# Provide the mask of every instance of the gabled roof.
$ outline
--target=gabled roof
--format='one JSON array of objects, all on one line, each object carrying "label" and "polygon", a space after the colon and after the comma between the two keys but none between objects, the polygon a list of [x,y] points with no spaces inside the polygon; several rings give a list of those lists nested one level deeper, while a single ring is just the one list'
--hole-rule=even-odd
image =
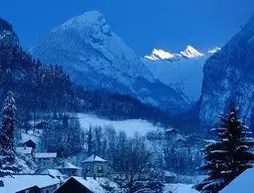
[{"label": "gabled roof", "polygon": [[32,139],[26,139],[28,140],[23,140],[23,143],[26,143],[30,142],[34,144],[36,144],[36,142]]},{"label": "gabled roof", "polygon": [[[74,180],[80,184],[84,187],[89,190],[93,193],[106,193],[106,189],[105,191],[102,186],[101,186],[99,182],[90,177],[89,177],[85,179],[81,177],[71,176],[73,177],[68,178],[58,189],[70,180]],[[57,191],[56,189],[55,193]]]},{"label": "gabled roof", "polygon": [[63,162],[61,166],[60,164],[59,168],[58,166],[57,169],[79,169],[79,168],[69,162]]},{"label": "gabled roof", "polygon": [[47,169],[43,170],[40,174],[49,175],[52,177],[64,177],[64,176],[59,170],[55,169]]},{"label": "gabled roof", "polygon": [[57,157],[57,153],[35,153],[35,158],[56,158]]},{"label": "gabled roof", "polygon": [[165,176],[168,177],[176,177],[176,174],[172,172],[168,171],[165,171]]},{"label": "gabled roof", "polygon": [[16,147],[16,152],[23,154],[31,154],[32,152],[32,147]]},{"label": "gabled roof", "polygon": [[253,184],[254,174],[254,170],[253,168],[245,170],[242,174],[241,174],[237,177],[229,184],[223,189],[218,193],[240,193],[242,192],[245,193],[252,193],[253,191]]},{"label": "gabled roof", "polygon": [[53,178],[48,175],[11,175],[13,176],[9,176],[1,177],[0,180],[3,181],[4,186],[2,187],[0,187],[0,192],[3,193],[13,193],[32,187],[36,186],[40,188],[46,187],[59,184],[60,182],[60,180],[56,178]]},{"label": "gabled roof", "polygon": [[107,160],[105,160],[102,158],[98,156],[93,155],[89,157],[85,160],[81,162],[83,163],[96,162],[107,162]]}]

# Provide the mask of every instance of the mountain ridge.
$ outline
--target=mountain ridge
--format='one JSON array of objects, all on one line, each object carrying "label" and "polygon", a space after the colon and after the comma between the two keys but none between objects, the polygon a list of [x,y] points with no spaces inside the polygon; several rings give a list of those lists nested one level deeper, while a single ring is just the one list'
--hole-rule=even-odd
[{"label": "mountain ridge", "polygon": [[253,121],[253,113],[254,89],[253,85],[254,81],[252,74],[254,73],[253,63],[254,59],[254,35],[254,17],[253,15],[244,27],[234,36],[229,41],[221,50],[221,51],[215,54],[207,60],[204,69],[204,77],[201,97],[200,98],[198,107],[199,111],[199,118],[202,124],[212,126],[216,123],[220,112],[229,111],[231,102],[240,107],[240,114],[244,121],[250,125]]},{"label": "mountain ridge", "polygon": [[40,58],[46,65],[52,62],[59,64],[72,76],[72,80],[76,83],[92,89],[98,89],[103,88],[111,91],[134,96],[143,102],[158,106],[171,112],[179,112],[184,110],[187,104],[184,98],[173,89],[157,80],[153,76],[144,64],[131,48],[128,47],[111,29],[103,15],[97,11],[91,11],[79,16],[72,18],[63,24],[55,28],[38,42],[29,52],[36,58]]}]

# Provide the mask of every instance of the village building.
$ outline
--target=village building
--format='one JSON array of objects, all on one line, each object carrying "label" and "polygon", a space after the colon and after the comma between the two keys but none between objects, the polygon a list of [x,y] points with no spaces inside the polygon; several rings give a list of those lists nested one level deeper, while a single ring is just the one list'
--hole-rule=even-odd
[{"label": "village building", "polygon": [[254,170],[254,168],[251,168],[244,171],[244,172],[237,177],[230,183],[220,191],[218,192],[221,193],[250,193],[254,192],[253,189]]},{"label": "village building", "polygon": [[57,168],[60,172],[70,177],[71,176],[78,176],[80,168],[76,167],[76,166],[69,162],[66,161],[64,162],[58,167]]},{"label": "village building", "polygon": [[67,178],[67,176],[61,173],[59,170],[55,169],[46,169],[40,172],[41,175],[48,175],[54,178],[57,178],[61,180],[62,181]]},{"label": "village building", "polygon": [[85,179],[81,177],[70,177],[66,182],[61,185],[58,189],[53,192],[56,193],[106,193],[106,192],[103,188],[99,183],[99,182],[95,180],[92,178],[85,178]]},{"label": "village building", "polygon": [[165,171],[164,176],[164,182],[167,183],[174,183],[176,178],[176,174],[172,172],[168,171]]},{"label": "village building", "polygon": [[44,166],[52,166],[54,163],[57,157],[57,153],[35,153],[34,157],[35,161],[36,162],[41,165]]},{"label": "village building", "polygon": [[98,156],[94,155],[92,155],[82,162],[83,170],[83,175],[86,177],[95,177],[93,178],[100,177],[107,177],[108,171],[108,164],[107,160],[105,160]]},{"label": "village building", "polygon": [[51,176],[47,175],[11,175],[13,176],[9,176],[1,177],[0,180],[1,184],[0,188],[0,192],[3,193],[52,193],[58,188],[60,184],[60,180],[56,178],[52,178]]}]

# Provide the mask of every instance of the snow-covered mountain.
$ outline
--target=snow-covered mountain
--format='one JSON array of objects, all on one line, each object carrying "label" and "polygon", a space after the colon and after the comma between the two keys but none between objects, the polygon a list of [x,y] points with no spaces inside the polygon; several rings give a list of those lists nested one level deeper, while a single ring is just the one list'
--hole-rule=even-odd
[{"label": "snow-covered mountain", "polygon": [[177,53],[172,53],[159,49],[154,49],[150,55],[145,56],[142,60],[146,65],[155,78],[168,85],[175,89],[177,92],[182,93],[191,101],[197,101],[199,98],[201,93],[201,89],[203,77],[203,66],[207,58],[221,49],[217,48],[209,50],[205,53],[199,51],[193,47],[188,45],[186,49]]},{"label": "snow-covered mountain", "polygon": [[161,49],[154,49],[151,54],[144,57],[145,59],[154,61],[161,60],[168,60],[172,61],[182,59],[180,58],[185,58],[189,59],[194,58],[198,58],[204,56],[204,54],[200,52],[193,47],[189,45],[188,45],[186,49],[177,53],[171,53],[167,51],[165,51]]},{"label": "snow-covered mountain", "polygon": [[245,26],[241,29],[239,33],[232,38],[220,51],[208,59],[204,67],[204,78],[203,82],[202,93],[199,104],[199,117],[204,124],[211,126],[218,122],[219,113],[228,111],[231,102],[233,102],[240,107],[240,113],[247,123],[253,122],[254,96],[254,20],[254,15]]},{"label": "snow-covered mountain", "polygon": [[175,90],[155,79],[146,66],[134,52],[134,51],[125,44],[122,39],[115,34],[107,23],[103,15],[97,11],[91,11],[79,16],[74,17],[63,24],[57,27],[40,40],[30,51],[33,56],[40,59],[44,63],[48,64],[52,63],[61,65],[71,76],[74,82],[92,89],[106,89],[115,92],[132,95],[145,102],[168,109],[175,112],[183,110],[186,106],[186,102],[182,96],[178,94]]}]

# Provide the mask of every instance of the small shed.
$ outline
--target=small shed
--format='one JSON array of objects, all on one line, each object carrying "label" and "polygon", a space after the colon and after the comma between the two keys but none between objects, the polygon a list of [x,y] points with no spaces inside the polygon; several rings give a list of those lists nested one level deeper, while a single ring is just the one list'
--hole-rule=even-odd
[{"label": "small shed", "polygon": [[24,141],[23,143],[25,147],[30,147],[34,149],[36,149],[36,145],[35,141],[34,141],[31,139]]},{"label": "small shed", "polygon": [[93,178],[100,177],[107,177],[108,171],[108,164],[107,160],[104,159],[98,156],[94,155],[92,155],[82,162],[83,168],[83,175],[86,177],[95,177]]},{"label": "small shed", "polygon": [[70,177],[67,181],[60,186],[54,193],[92,193],[106,193],[106,192],[99,183],[99,182],[95,180],[92,178],[87,178],[85,179],[81,177]]},{"label": "small shed", "polygon": [[66,161],[64,162],[59,166],[57,168],[60,172],[70,177],[71,176],[76,176],[78,175],[78,171],[81,169],[71,163]]}]

